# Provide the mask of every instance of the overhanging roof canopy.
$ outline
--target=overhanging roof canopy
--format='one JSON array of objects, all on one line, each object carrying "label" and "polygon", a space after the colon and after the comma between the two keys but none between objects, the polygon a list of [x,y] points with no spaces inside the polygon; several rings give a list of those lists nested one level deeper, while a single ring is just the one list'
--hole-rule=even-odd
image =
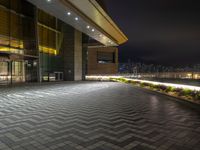
[{"label": "overhanging roof canopy", "polygon": [[124,43],[128,40],[127,38],[107,14],[96,1],[97,0],[27,0],[37,6],[39,8],[45,11],[58,18],[66,23],[70,25],[98,41],[106,46],[116,46]]}]

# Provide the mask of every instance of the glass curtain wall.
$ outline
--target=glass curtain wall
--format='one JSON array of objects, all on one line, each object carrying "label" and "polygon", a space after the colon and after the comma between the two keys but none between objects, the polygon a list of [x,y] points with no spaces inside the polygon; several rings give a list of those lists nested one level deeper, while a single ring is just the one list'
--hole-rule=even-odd
[{"label": "glass curtain wall", "polygon": [[[37,55],[36,44],[36,34],[35,30],[34,11],[34,6],[29,3],[25,0],[0,0],[0,23],[1,21],[0,28],[0,57],[2,53],[3,54],[6,54],[9,60],[5,62],[2,61],[1,63],[6,63],[9,78],[13,80],[13,82],[20,82],[25,81],[25,55],[35,56]],[[26,59],[29,60],[29,58]]]},{"label": "glass curtain wall", "polygon": [[36,55],[36,43],[35,34],[34,13],[34,8],[31,4],[24,0],[1,0],[0,3],[0,18],[1,22],[0,27],[0,42],[1,48],[0,46],[0,51],[7,51],[13,53],[19,54],[23,54]]},{"label": "glass curtain wall", "polygon": [[[1,78],[10,80],[10,82],[35,81],[37,80],[37,68],[39,64],[37,61],[38,51],[38,47],[39,49],[40,67],[43,81],[48,81],[52,79],[58,79],[62,80],[64,64],[62,53],[63,34],[62,29],[64,23],[58,19],[41,10],[37,9],[31,4],[26,0],[0,0],[0,58],[0,64],[4,64],[0,69],[0,82]],[[38,20],[36,20],[36,11],[38,15]]]},{"label": "glass curtain wall", "polygon": [[62,46],[63,38],[63,34],[61,30],[62,28],[62,22],[56,18],[52,16],[41,10],[38,10],[38,27],[39,43],[40,59],[41,67],[40,65],[42,76],[42,80],[45,81],[53,81],[57,79],[57,74],[58,72],[62,74],[63,72],[63,59],[61,55],[62,51],[61,46]]}]

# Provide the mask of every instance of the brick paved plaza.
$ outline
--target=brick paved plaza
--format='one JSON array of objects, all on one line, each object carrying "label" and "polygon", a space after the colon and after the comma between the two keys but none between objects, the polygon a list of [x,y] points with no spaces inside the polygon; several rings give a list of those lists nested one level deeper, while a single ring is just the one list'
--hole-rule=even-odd
[{"label": "brick paved plaza", "polygon": [[0,150],[154,150],[200,150],[200,111],[199,107],[193,107],[186,103],[180,102],[172,98],[159,94],[133,87],[127,84],[106,82],[67,82],[56,84],[41,84],[27,85],[15,87],[0,88]]}]

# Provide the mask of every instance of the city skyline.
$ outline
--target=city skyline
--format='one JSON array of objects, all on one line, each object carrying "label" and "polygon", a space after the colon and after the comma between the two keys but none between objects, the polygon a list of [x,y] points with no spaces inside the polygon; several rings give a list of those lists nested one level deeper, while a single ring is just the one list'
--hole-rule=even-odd
[{"label": "city skyline", "polygon": [[[114,1],[116,0],[106,0],[107,8],[109,13],[113,20],[117,22],[122,30],[126,33],[129,38],[128,42],[120,47],[119,56],[120,62],[127,62],[129,58],[132,61],[141,61],[145,63],[150,63],[166,65],[173,66],[180,65],[186,65],[200,63],[200,43],[199,39],[200,27],[200,18],[199,20],[200,12],[198,2],[193,0],[189,1],[184,0],[180,1],[179,0],[161,1],[157,0],[153,1],[143,0],[138,1],[126,0],[126,6],[123,0]],[[115,5],[111,4],[115,3]]]}]

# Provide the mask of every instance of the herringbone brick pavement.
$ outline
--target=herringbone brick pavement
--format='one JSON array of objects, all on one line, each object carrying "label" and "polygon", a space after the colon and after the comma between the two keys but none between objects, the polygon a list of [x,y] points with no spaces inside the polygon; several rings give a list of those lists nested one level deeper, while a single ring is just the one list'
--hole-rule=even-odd
[{"label": "herringbone brick pavement", "polygon": [[126,84],[106,82],[68,82],[56,84],[27,85],[15,87],[0,88],[0,150],[200,150],[200,110],[198,106],[193,107],[186,103],[180,103],[173,98],[136,88]]}]

